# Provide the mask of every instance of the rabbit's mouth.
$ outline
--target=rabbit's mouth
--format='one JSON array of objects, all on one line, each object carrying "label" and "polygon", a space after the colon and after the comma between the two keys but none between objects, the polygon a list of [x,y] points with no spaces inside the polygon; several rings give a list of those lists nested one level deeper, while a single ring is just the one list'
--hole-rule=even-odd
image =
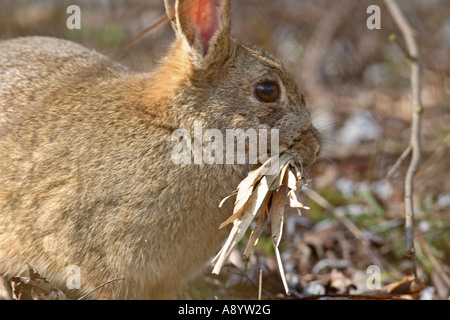
[{"label": "rabbit's mouth", "polygon": [[292,140],[291,144],[286,148],[280,147],[280,153],[289,152],[294,158],[297,163],[301,168],[305,168],[311,165],[315,161],[317,157],[320,152],[321,142],[320,136],[318,132],[312,125],[310,129],[305,131],[300,135]]}]

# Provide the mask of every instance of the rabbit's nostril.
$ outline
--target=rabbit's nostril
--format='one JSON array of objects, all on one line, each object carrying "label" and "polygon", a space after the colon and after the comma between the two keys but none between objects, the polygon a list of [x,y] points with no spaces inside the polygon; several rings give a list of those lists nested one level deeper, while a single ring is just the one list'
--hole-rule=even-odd
[{"label": "rabbit's nostril", "polygon": [[298,152],[301,156],[303,165],[307,166],[313,163],[317,158],[321,150],[321,136],[318,130],[314,126],[310,126],[307,128],[301,130],[298,136],[293,139],[289,148],[290,150]]}]

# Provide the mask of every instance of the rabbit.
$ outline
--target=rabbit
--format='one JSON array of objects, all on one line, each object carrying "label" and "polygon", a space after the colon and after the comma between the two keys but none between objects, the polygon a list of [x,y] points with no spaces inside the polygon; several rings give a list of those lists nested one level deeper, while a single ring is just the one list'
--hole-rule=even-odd
[{"label": "rabbit", "polygon": [[[0,42],[0,273],[5,279],[25,273],[28,263],[49,281],[72,297],[79,297],[111,279],[122,278],[92,293],[91,299],[179,299],[190,282],[200,275],[229,233],[229,228],[219,229],[220,224],[232,214],[233,201],[227,201],[219,208],[220,201],[234,191],[250,170],[249,164],[175,164],[170,157],[175,144],[172,134],[179,128],[192,130],[195,121],[201,121],[203,128],[215,128],[223,132],[227,129],[278,129],[280,150],[288,150],[305,168],[314,162],[320,150],[320,134],[313,125],[305,101],[294,80],[281,63],[269,54],[235,39],[230,34],[231,0],[165,0],[166,11],[176,35],[174,42],[152,73],[136,73],[98,53],[66,40],[38,36],[12,39]],[[79,289],[68,286],[71,265],[79,268]]]}]

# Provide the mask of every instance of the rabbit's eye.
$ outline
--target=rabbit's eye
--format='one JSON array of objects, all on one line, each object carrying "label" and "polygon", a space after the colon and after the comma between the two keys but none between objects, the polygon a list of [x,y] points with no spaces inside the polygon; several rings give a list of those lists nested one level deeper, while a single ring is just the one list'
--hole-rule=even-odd
[{"label": "rabbit's eye", "polygon": [[279,86],[277,82],[267,81],[269,82],[264,82],[257,85],[254,90],[254,93],[258,100],[259,100],[264,103],[273,103],[278,101],[279,100],[281,91]]}]

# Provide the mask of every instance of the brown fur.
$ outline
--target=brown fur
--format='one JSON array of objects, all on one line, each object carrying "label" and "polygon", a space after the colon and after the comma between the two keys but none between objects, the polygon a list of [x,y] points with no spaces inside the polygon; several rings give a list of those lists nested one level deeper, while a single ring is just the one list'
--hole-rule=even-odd
[{"label": "brown fur", "polygon": [[[8,277],[25,272],[27,262],[62,289],[66,288],[67,266],[74,265],[80,266],[82,292],[88,292],[103,282],[116,277],[126,278],[96,292],[94,297],[102,299],[156,299],[175,298],[188,281],[192,279],[215,253],[229,230],[218,230],[218,226],[232,213],[232,201],[228,201],[223,208],[218,209],[219,202],[234,190],[248,172],[245,165],[175,165],[169,156],[175,144],[171,139],[172,131],[179,128],[191,130],[195,120],[203,121],[204,129],[280,129],[280,145],[292,151],[305,166],[315,160],[319,147],[319,138],[294,81],[277,61],[260,51],[241,44],[229,36],[230,14],[229,1],[219,1],[216,28],[206,51],[183,7],[195,5],[196,0],[176,1],[174,23],[177,38],[169,53],[152,74],[133,74],[99,54],[67,41],[41,37],[23,38],[0,42],[0,275]],[[282,83],[283,97],[277,104],[263,104],[253,97],[252,86],[262,79],[275,79]]]}]

